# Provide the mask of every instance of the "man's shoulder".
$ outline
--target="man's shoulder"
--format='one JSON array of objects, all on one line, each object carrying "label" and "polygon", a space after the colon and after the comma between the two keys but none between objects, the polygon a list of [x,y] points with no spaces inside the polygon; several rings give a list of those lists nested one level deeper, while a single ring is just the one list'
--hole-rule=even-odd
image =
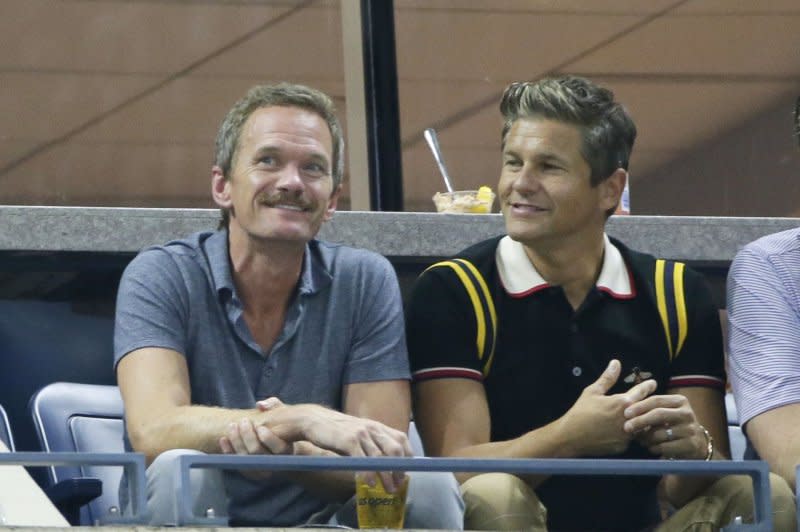
[{"label": "man's shoulder", "polygon": [[468,247],[456,254],[453,258],[463,258],[476,263],[482,263],[487,260],[494,260],[494,255],[500,240],[506,235],[499,235],[479,242]]},{"label": "man's shoulder", "polygon": [[444,260],[435,263],[428,269],[452,273],[452,266],[462,264],[466,261],[476,268],[484,277],[490,276],[495,266],[495,254],[499,243],[504,235],[500,235],[474,244],[464,249],[452,256]]},{"label": "man's shoulder", "polygon": [[800,263],[800,228],[793,229],[767,235],[747,244],[738,252],[733,260],[728,273],[729,286],[748,285],[751,289],[755,287],[770,283],[777,278],[788,289],[795,290],[800,284],[800,267],[796,266]]},{"label": "man's shoulder", "polygon": [[206,232],[197,232],[182,238],[169,241],[163,244],[151,246],[143,249],[140,253],[140,255],[151,253],[156,254],[170,255],[177,257],[186,256],[190,257],[195,256],[202,252],[204,242],[215,235],[219,232],[204,231]]},{"label": "man's shoulder", "polygon": [[504,237],[502,235],[479,242],[464,249],[452,256],[432,264],[423,273],[417,283],[427,284],[428,277],[435,277],[442,280],[447,284],[453,284],[459,286],[464,282],[465,277],[471,279],[482,276],[485,280],[492,276],[495,269],[495,255],[499,241]]},{"label": "man's shoulder", "polygon": [[317,264],[319,264],[335,278],[344,276],[359,275],[387,275],[395,271],[388,259],[379,253],[367,249],[354,247],[338,243],[315,239],[309,242],[308,247]]},{"label": "man's shoulder", "polygon": [[740,254],[752,253],[769,258],[770,257],[791,254],[791,255],[800,254],[800,228],[794,228],[788,230],[770,234],[762,237],[745,245],[739,253]]},{"label": "man's shoulder", "polygon": [[204,256],[203,247],[205,241],[217,233],[214,232],[198,232],[181,239],[172,240],[164,244],[151,246],[141,250],[128,266],[127,271],[148,271],[157,270],[161,271],[174,268],[183,269],[188,266],[194,265],[199,266],[203,261],[199,259]]},{"label": "man's shoulder", "polygon": [[[431,264],[419,277],[415,283],[413,293],[413,299],[427,302],[423,305],[430,308],[442,306],[446,308],[454,304],[460,306],[472,302],[466,294],[472,294],[482,300],[487,296],[486,304],[489,304],[488,297],[495,285],[493,281],[496,271],[495,255],[499,241],[504,237],[500,235],[477,243],[448,258]],[[450,296],[443,297],[444,292]]]},{"label": "man's shoulder", "polygon": [[629,248],[621,241],[612,237],[609,237],[613,245],[618,249],[628,265],[631,269],[634,276],[651,284],[655,281],[655,273],[659,262],[663,260],[664,268],[670,270],[674,269],[675,265],[680,264],[685,277],[694,278],[702,278],[701,274],[680,260],[660,258],[648,253],[643,252]]},{"label": "man's shoulder", "polygon": [[355,247],[339,243],[323,240],[315,239],[309,242],[309,247],[315,252],[326,258],[331,262],[350,262],[357,263],[361,262],[368,263],[381,263],[389,261],[384,256],[377,252],[363,248]]},{"label": "man's shoulder", "polygon": [[[630,270],[637,292],[644,296],[659,308],[666,302],[659,294],[668,299],[677,298],[677,301],[683,301],[688,307],[695,308],[699,306],[704,306],[714,301],[712,293],[704,275],[686,264],[680,260],[660,258],[651,254],[631,249],[618,240],[611,238],[612,243],[617,247]],[[680,284],[675,280],[680,276]],[[671,308],[670,304],[666,306]]]}]

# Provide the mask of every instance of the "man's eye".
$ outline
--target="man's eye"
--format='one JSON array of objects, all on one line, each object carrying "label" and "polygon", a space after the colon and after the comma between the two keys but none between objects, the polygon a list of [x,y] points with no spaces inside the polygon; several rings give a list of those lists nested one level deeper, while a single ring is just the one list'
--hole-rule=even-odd
[{"label": "man's eye", "polygon": [[516,167],[517,167],[521,166],[521,162],[519,160],[515,159],[509,159],[504,162],[505,166]]},{"label": "man's eye", "polygon": [[324,165],[317,163],[310,163],[306,166],[306,170],[311,173],[319,175],[324,175],[327,173],[327,169]]},{"label": "man's eye", "polygon": [[271,165],[275,164],[275,158],[272,156],[264,156],[259,159],[259,163],[262,164],[267,165]]}]

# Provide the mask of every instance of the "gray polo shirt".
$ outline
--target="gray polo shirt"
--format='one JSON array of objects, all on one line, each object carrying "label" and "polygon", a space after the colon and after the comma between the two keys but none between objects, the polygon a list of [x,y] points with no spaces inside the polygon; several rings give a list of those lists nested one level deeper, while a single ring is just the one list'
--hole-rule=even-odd
[{"label": "gray polo shirt", "polygon": [[[340,410],[344,384],[409,378],[400,292],[394,270],[385,258],[372,252],[314,240],[307,245],[301,275],[281,333],[268,354],[254,340],[244,320],[242,304],[233,285],[227,246],[227,231],[196,233],[188,238],[145,250],[127,266],[119,287],[114,339],[115,365],[128,353],[143,347],[163,347],[185,355],[189,369],[192,403],[233,408],[253,408],[256,401],[274,395],[287,403],[312,402]],[[254,482],[234,473],[227,473],[226,484],[231,501],[229,515],[236,524],[291,526],[302,522],[326,504],[293,484],[281,481]]]}]

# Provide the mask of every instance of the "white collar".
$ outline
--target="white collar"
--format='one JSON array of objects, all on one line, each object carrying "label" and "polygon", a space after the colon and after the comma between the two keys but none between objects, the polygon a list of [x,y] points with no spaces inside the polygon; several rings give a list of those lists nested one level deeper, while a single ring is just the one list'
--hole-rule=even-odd
[{"label": "white collar", "polygon": [[[495,258],[501,281],[506,291],[511,297],[520,298],[550,286],[539,273],[526,255],[523,245],[507,236],[500,240],[496,251]],[[605,292],[617,299],[629,299],[636,296],[631,274],[619,250],[610,241],[604,233],[604,255],[602,268],[596,284],[597,289]]]}]

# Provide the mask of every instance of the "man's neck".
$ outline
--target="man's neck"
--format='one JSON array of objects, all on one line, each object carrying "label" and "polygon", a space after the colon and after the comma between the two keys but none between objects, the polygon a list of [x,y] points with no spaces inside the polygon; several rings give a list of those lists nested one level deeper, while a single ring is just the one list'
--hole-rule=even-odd
[{"label": "man's neck", "polygon": [[229,232],[229,254],[233,281],[246,313],[257,315],[265,315],[287,307],[301,274],[306,245],[294,242],[259,242],[235,229]]},{"label": "man's neck", "polygon": [[589,240],[571,242],[564,240],[552,245],[542,244],[537,244],[533,246],[523,244],[527,257],[545,281],[554,286],[561,286],[573,309],[577,309],[585,299],[591,289],[595,284],[601,272],[604,258],[604,240],[602,231]]}]

